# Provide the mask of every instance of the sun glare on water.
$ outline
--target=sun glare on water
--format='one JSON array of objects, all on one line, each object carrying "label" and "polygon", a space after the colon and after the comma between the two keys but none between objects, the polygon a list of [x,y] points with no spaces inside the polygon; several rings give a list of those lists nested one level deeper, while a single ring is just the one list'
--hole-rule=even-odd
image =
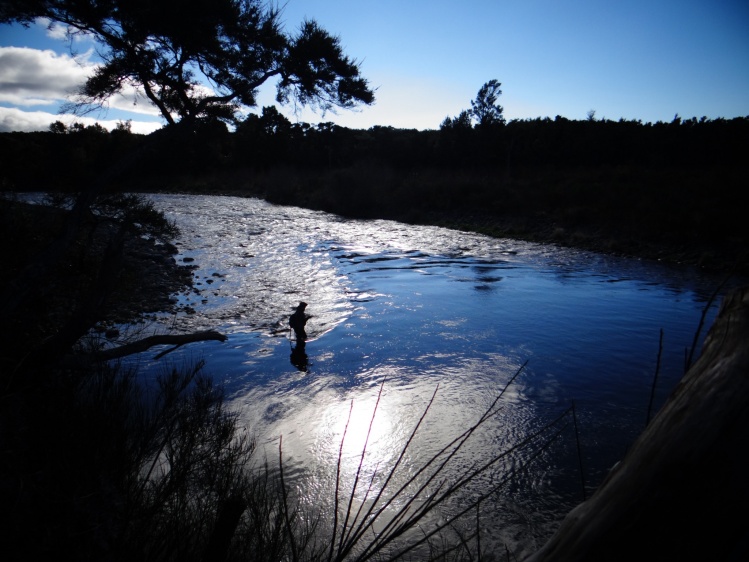
[{"label": "sun glare on water", "polygon": [[327,454],[336,459],[340,455],[342,475],[354,475],[361,463],[363,471],[371,476],[382,466],[389,465],[396,453],[397,441],[391,417],[387,409],[379,399],[379,393],[366,396],[360,396],[348,402],[341,401],[328,406],[325,417],[331,432]]}]

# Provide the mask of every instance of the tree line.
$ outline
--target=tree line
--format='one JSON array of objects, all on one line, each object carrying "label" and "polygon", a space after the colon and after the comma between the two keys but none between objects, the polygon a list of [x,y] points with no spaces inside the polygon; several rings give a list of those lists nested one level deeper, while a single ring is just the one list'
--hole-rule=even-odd
[{"label": "tree line", "polygon": [[[331,123],[292,123],[273,106],[245,118],[232,132],[219,120],[200,121],[189,129],[179,123],[156,132],[141,166],[127,174],[133,183],[152,176],[211,175],[231,171],[263,172],[275,167],[300,170],[340,170],[364,165],[381,166],[403,172],[431,169],[484,172],[507,180],[529,178],[548,173],[603,169],[635,170],[682,169],[717,170],[744,166],[749,140],[749,117],[726,119],[675,119],[670,122],[645,123],[632,120],[571,120],[563,117],[520,119],[484,126],[460,118],[446,119],[438,130],[416,130],[377,125],[368,129],[351,129]],[[4,190],[78,190],[87,177],[98,174],[125,152],[143,145],[145,136],[132,133],[125,122],[110,132],[98,125],[84,126],[78,123],[68,127],[56,121],[47,132],[0,134],[3,165],[0,173]]]},{"label": "tree line", "polygon": [[330,123],[292,123],[273,106],[240,121],[232,132],[221,120],[208,119],[170,125],[148,136],[132,134],[126,123],[110,132],[99,126],[53,124],[49,132],[0,134],[0,179],[4,190],[31,190],[76,192],[102,174],[124,154],[137,154],[135,165],[122,167],[110,187],[130,191],[188,191],[261,197],[275,203],[304,206],[358,218],[382,218],[431,223],[483,231],[494,235],[526,238],[651,257],[670,252],[676,259],[694,262],[726,261],[749,241],[737,195],[742,192],[748,165],[744,156],[749,148],[749,117],[726,119],[692,118],[653,123],[630,120],[543,118],[504,121],[500,110],[483,122],[474,111],[482,91],[468,111],[444,120],[438,130],[417,130],[380,126],[355,130]]}]

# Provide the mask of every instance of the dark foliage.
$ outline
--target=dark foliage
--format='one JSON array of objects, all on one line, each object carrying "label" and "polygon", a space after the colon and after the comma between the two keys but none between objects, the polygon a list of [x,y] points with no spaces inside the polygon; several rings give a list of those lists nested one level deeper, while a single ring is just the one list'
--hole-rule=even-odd
[{"label": "dark foliage", "polygon": [[303,23],[296,35],[282,30],[281,12],[270,4],[257,0],[203,0],[186,3],[173,0],[35,0],[30,2],[9,0],[0,5],[0,22],[28,23],[39,17],[68,26],[69,32],[90,34],[101,44],[104,63],[88,80],[80,92],[76,108],[84,110],[91,105],[100,105],[127,86],[139,86],[150,102],[156,106],[167,123],[173,124],[179,120],[191,123],[204,118],[232,121],[240,107],[255,106],[257,89],[270,79],[277,78],[277,99],[281,102],[293,101],[327,110],[334,107],[349,108],[361,103],[373,104],[374,94],[360,73],[358,63],[345,55],[338,39],[310,20]]},{"label": "dark foliage", "polygon": [[179,267],[171,256],[176,250],[169,242],[177,233],[177,228],[141,196],[114,193],[98,196],[77,221],[71,208],[74,198],[61,193],[51,196],[60,206],[30,205],[10,200],[0,200],[0,216],[2,224],[2,250],[6,264],[0,288],[6,296],[1,306],[4,321],[0,327],[0,387],[6,390],[34,386],[46,368],[55,366],[66,355],[70,354],[77,341],[98,324],[130,319],[135,311],[150,312],[170,309],[169,296],[189,284],[192,276],[188,269]]},{"label": "dark foliage", "polygon": [[231,132],[220,122],[207,120],[194,127],[170,126],[146,138],[123,129],[108,133],[100,128],[76,126],[53,133],[7,133],[0,136],[1,181],[4,189],[75,190],[79,182],[105,167],[110,158],[126,149],[142,147],[138,165],[123,169],[116,180],[122,189],[150,191],[181,190],[260,196],[277,203],[309,206],[349,216],[392,218],[415,222],[432,222],[504,236],[529,238],[611,252],[697,263],[713,267],[746,269],[749,234],[737,197],[744,191],[749,146],[749,118],[719,119],[676,119],[671,122],[547,119],[512,120],[503,125],[474,126],[468,111],[436,130],[419,131],[380,127],[357,131],[328,123],[315,125],[291,122],[271,106],[250,115]]}]

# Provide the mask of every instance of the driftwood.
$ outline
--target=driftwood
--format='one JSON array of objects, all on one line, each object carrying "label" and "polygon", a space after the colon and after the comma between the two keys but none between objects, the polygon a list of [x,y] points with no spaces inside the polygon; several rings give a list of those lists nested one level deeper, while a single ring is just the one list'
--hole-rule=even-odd
[{"label": "driftwood", "polygon": [[704,344],[702,355],[685,375],[660,411],[591,498],[570,512],[556,533],[542,549],[529,558],[530,562],[559,562],[657,560],[749,560],[749,529],[745,507],[749,504],[749,405],[749,287],[727,295]]},{"label": "driftwood", "polygon": [[228,336],[212,330],[187,334],[173,335],[156,335],[147,337],[118,347],[105,350],[93,354],[94,359],[105,361],[117,359],[140,352],[146,351],[152,347],[159,345],[172,345],[175,346],[158,354],[155,358],[160,358],[183,345],[201,341],[226,341]]}]

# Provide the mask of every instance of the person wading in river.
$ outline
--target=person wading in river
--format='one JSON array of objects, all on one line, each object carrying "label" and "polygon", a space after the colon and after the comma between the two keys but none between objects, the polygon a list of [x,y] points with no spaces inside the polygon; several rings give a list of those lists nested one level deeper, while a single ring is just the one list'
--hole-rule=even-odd
[{"label": "person wading in river", "polygon": [[300,302],[295,311],[289,318],[289,324],[296,336],[297,342],[305,342],[307,338],[305,328],[306,322],[311,317],[304,312],[308,304],[304,302]]}]

